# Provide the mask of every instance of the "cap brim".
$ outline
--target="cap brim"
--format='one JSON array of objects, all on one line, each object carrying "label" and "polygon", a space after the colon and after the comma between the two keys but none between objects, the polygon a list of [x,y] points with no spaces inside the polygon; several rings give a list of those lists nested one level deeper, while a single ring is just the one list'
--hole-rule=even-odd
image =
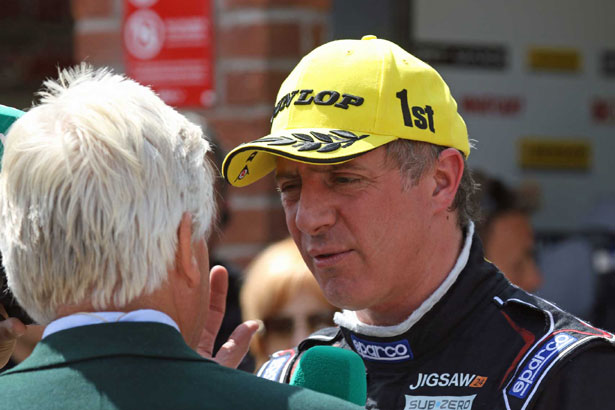
[{"label": "cap brim", "polygon": [[346,162],[364,153],[397,139],[397,137],[380,135],[359,133],[351,131],[335,129],[310,129],[285,130],[238,146],[227,155],[222,166],[222,172],[227,181],[231,184],[238,187],[246,186],[264,177],[275,169],[277,156],[300,162],[325,165]]}]

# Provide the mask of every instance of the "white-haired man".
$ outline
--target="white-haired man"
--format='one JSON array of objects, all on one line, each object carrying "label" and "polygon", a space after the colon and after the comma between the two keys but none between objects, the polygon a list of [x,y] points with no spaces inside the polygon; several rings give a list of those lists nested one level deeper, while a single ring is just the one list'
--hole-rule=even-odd
[{"label": "white-haired man", "polygon": [[[217,266],[209,273],[207,240],[215,210],[213,194],[214,170],[206,156],[210,146],[199,128],[162,102],[151,90],[119,75],[83,66],[61,72],[59,81],[46,81],[41,103],[15,122],[8,133],[0,178],[0,245],[10,287],[20,304],[38,323],[47,324],[42,340],[28,359],[0,376],[0,409],[85,409],[180,409],[223,408],[295,409],[356,408],[332,397],[263,380],[243,372],[229,369],[198,355],[193,349],[208,355],[222,316],[226,270]],[[219,355],[225,364],[236,365],[247,349],[247,341],[258,326],[257,322],[242,324]]]},{"label": "white-haired man", "polygon": [[[26,334],[27,330],[26,326],[17,318],[11,317],[10,319],[3,303],[9,299],[10,295],[5,293],[4,272],[0,266],[0,368],[6,365],[14,351],[18,339]],[[9,128],[18,118],[24,114],[23,111],[0,104],[0,167],[5,136]]]},{"label": "white-haired man", "polygon": [[[433,68],[388,41],[366,36],[361,40],[342,40],[326,43],[305,56],[281,86],[273,115],[271,135],[235,148],[224,161],[223,172],[231,185],[245,186],[274,171],[289,229],[304,258],[331,303],[346,310],[334,317],[338,326],[301,342],[299,354],[315,344],[335,344],[362,355],[367,371],[368,409],[600,409],[612,407],[613,374],[615,355],[613,335],[594,328],[511,285],[493,264],[485,260],[479,238],[474,233],[472,205],[467,199],[475,188],[464,161],[471,151],[466,128],[447,85]],[[292,369],[298,355],[278,354],[260,372],[268,375],[267,367],[290,363],[284,368]],[[287,383],[290,371],[276,378]]]}]

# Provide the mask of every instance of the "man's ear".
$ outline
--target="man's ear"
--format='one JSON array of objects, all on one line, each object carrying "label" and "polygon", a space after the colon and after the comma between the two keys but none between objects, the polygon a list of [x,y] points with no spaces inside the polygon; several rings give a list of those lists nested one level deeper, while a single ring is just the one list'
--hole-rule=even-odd
[{"label": "man's ear", "polygon": [[441,152],[436,161],[434,173],[435,187],[432,195],[436,201],[438,209],[445,210],[451,207],[453,203],[463,174],[464,166],[464,160],[462,154],[457,150],[453,148],[448,148]]},{"label": "man's ear", "polygon": [[192,244],[192,215],[189,213],[183,213],[178,230],[178,243],[176,253],[176,270],[179,276],[184,279],[189,287],[196,287],[201,281],[200,272],[195,257]]}]

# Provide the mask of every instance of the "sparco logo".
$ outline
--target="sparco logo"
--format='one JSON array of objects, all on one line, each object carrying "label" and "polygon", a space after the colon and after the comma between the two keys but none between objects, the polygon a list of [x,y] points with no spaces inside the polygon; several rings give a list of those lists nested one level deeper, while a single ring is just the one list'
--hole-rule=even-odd
[{"label": "sparco logo", "polygon": [[512,386],[508,389],[508,394],[522,399],[526,398],[533,385],[551,361],[555,358],[568,346],[578,339],[566,333],[559,333],[547,340],[540,349],[536,352],[525,366],[517,378],[513,382]]},{"label": "sparco logo", "polygon": [[363,340],[351,335],[354,346],[358,354],[367,360],[378,361],[397,362],[411,359],[414,358],[407,340],[401,340],[393,342],[383,343]]}]

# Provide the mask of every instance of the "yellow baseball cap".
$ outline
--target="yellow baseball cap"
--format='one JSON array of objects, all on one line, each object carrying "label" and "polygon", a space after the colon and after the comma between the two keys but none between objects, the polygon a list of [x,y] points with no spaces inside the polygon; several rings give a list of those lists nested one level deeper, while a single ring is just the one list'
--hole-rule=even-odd
[{"label": "yellow baseball cap", "polygon": [[430,66],[391,42],[368,35],[359,40],[336,40],[318,47],[303,58],[282,84],[273,113],[271,133],[265,137],[238,146],[227,155],[223,163],[222,173],[230,184],[241,187],[255,182],[275,169],[277,156],[312,164],[331,164],[342,163],[397,139],[415,140],[458,149],[467,157],[470,149],[466,125],[457,111],[457,105],[441,76]]}]

